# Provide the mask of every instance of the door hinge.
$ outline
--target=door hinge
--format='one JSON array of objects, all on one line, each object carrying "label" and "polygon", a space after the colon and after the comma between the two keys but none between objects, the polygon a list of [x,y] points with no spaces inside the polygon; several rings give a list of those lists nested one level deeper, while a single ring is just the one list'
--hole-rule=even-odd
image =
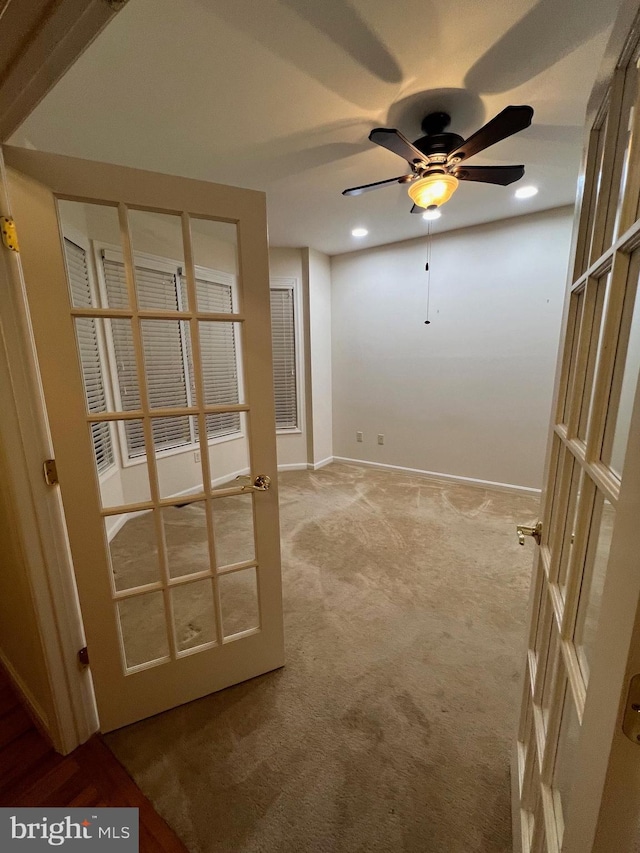
[{"label": "door hinge", "polygon": [[47,485],[52,486],[58,485],[59,481],[55,459],[48,459],[43,464],[44,478]]},{"label": "door hinge", "polygon": [[19,253],[19,250],[17,234],[15,222],[12,218],[4,217],[0,217],[0,229],[2,237],[2,241],[6,248],[14,252]]},{"label": "door hinge", "polygon": [[87,647],[85,646],[79,650],[77,655],[78,661],[81,666],[85,667],[89,666],[89,656]]},{"label": "door hinge", "polygon": [[623,733],[633,742],[640,745],[640,673],[631,678],[629,686],[623,721]]}]

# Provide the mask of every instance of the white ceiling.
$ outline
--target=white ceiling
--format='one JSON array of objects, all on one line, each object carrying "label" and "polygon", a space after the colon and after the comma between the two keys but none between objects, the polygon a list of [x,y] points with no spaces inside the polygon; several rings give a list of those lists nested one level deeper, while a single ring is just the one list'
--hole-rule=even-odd
[{"label": "white ceiling", "polygon": [[[411,215],[406,189],[396,185],[357,197],[341,197],[341,190],[408,172],[403,160],[366,140],[373,126],[396,126],[412,140],[420,136],[420,119],[435,108],[452,114],[450,130],[466,137],[508,104],[531,104],[535,111],[532,127],[474,157],[473,165],[525,163],[524,182],[539,186],[539,196],[523,202],[513,199],[514,187],[462,184],[433,230],[447,230],[574,202],[585,108],[620,0],[460,0],[436,3],[430,0],[131,0],[12,137],[12,144],[264,190],[267,194],[271,246],[309,246],[333,254],[419,236],[428,228],[420,216]],[[349,233],[356,226],[367,227],[369,236],[358,240]]]}]

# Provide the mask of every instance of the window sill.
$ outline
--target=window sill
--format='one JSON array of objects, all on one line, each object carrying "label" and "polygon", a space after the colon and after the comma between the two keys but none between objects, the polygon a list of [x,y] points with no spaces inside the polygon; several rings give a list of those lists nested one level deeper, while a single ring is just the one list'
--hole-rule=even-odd
[{"label": "window sill", "polygon": [[108,480],[117,473],[119,469],[117,464],[114,461],[109,467],[98,473],[98,479],[101,484]]}]

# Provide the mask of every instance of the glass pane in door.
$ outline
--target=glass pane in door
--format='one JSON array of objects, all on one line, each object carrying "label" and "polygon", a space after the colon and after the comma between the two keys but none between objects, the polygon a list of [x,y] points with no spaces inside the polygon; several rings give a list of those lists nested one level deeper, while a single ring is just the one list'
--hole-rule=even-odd
[{"label": "glass pane in door", "polygon": [[640,301],[633,287],[626,298],[623,320],[623,329],[616,359],[614,374],[614,389],[620,389],[610,402],[610,411],[607,418],[604,446],[603,459],[617,476],[621,478],[621,474],[629,436],[632,410],[640,368]]},{"label": "glass pane in door", "polygon": [[241,313],[242,288],[239,279],[238,244],[237,228],[235,224],[190,216],[190,228],[196,277],[197,307],[198,312],[227,313]]},{"label": "glass pane in door", "polygon": [[615,508],[603,496],[599,494],[593,517],[587,552],[586,562],[580,596],[574,639],[579,662],[584,680],[588,683],[589,673],[600,610],[615,516]]},{"label": "glass pane in door", "polygon": [[224,635],[225,639],[239,633],[260,627],[260,619],[256,569],[249,568],[220,575],[218,581],[219,585]]},{"label": "glass pane in door", "polygon": [[212,581],[208,579],[183,584],[171,589],[177,648],[181,652],[188,651],[216,641],[215,608]]},{"label": "glass pane in door", "polygon": [[155,409],[183,408],[190,405],[189,381],[186,366],[186,354],[184,328],[184,322],[179,320],[143,319],[141,323],[141,332],[149,407]]},{"label": "glass pane in door", "polygon": [[178,578],[201,572],[208,572],[212,569],[209,547],[206,503],[202,500],[165,507],[161,509],[169,573],[171,578]]},{"label": "glass pane in door", "polygon": [[209,442],[209,461],[211,481],[211,488],[214,492],[230,488],[237,488],[250,485],[252,478],[250,474],[249,429],[249,418],[246,412],[207,413],[204,418]]},{"label": "glass pane in door", "polygon": [[180,285],[180,277],[185,267],[181,217],[175,215],[128,208],[128,221],[134,260],[134,273],[136,292],[139,309],[157,311],[188,311],[187,295]]},{"label": "glass pane in door", "polygon": [[579,438],[586,441],[586,434],[592,406],[593,387],[596,367],[602,343],[601,338],[602,326],[605,315],[609,293],[611,276],[609,272],[606,276],[591,282],[589,286],[595,286],[595,295],[591,333],[588,343],[588,353],[586,361],[585,374],[583,383],[583,393],[581,401],[577,432]]},{"label": "glass pane in door", "polygon": [[570,325],[567,333],[565,355],[567,365],[566,380],[561,422],[567,424],[572,397],[574,381],[577,363],[579,341],[585,297],[585,290],[583,288],[571,294],[570,319]]},{"label": "glass pane in door", "polygon": [[[117,286],[107,293],[103,276],[103,257],[105,248],[122,253],[118,208],[112,205],[58,199],[57,204],[60,226],[64,239],[71,304],[76,307],[124,308],[130,306],[125,273],[121,275]],[[84,277],[87,291],[83,292],[82,283]]]},{"label": "glass pane in door", "polygon": [[253,497],[251,491],[244,494],[224,497],[217,497],[212,502],[212,511],[214,527],[216,562],[219,569],[246,561],[252,561],[256,559],[254,520]]},{"label": "glass pane in door", "polygon": [[159,494],[161,499],[172,499],[177,502],[180,497],[203,493],[203,476],[194,424],[196,419],[192,416],[170,416],[151,419]]},{"label": "glass pane in door", "polygon": [[590,238],[587,265],[595,260],[596,253],[600,252],[600,246],[596,245],[596,226],[601,222],[603,226],[607,212],[602,209],[604,200],[602,196],[606,197],[609,188],[604,181],[605,144],[610,115],[606,114],[597,132],[597,142],[590,157],[594,155],[596,170],[589,205]]},{"label": "glass pane in door", "polygon": [[628,69],[625,76],[623,113],[621,119],[619,129],[618,149],[616,159],[619,166],[620,177],[615,207],[615,219],[612,237],[613,241],[621,234],[621,228],[629,227],[628,212],[626,216],[627,221],[622,222],[623,203],[628,180],[631,148],[633,141],[634,114],[638,92],[638,69],[632,65]]},{"label": "glass pane in door", "polygon": [[554,488],[551,511],[549,519],[549,535],[551,555],[551,578],[560,571],[561,558],[566,546],[564,536],[565,529],[571,508],[569,504],[572,489],[577,470],[575,458],[571,452],[563,445],[559,460],[562,464],[558,466],[554,480]]},{"label": "glass pane in door", "polygon": [[203,379],[204,401],[206,406],[234,405],[245,402],[242,379],[242,367],[240,355],[242,349],[241,334],[241,324],[229,322],[204,320],[199,322],[199,330]]},{"label": "glass pane in door", "polygon": [[144,513],[136,512],[105,517],[105,530],[109,547],[110,560],[115,591],[124,591],[149,584],[161,582],[157,533],[154,513],[150,511]]},{"label": "glass pane in door", "polygon": [[[148,465],[144,449],[143,421],[139,419],[117,420],[106,422],[95,422],[88,425],[93,444],[93,456],[98,484],[101,506],[105,509],[150,502],[151,494]],[[109,464],[105,464],[105,450],[104,440],[109,437]]]},{"label": "glass pane in door", "polygon": [[163,592],[157,591],[120,600],[117,605],[118,609],[122,640],[127,667],[131,668],[146,664],[163,662],[168,659],[169,649]]},{"label": "glass pane in door", "polygon": [[542,717],[546,736],[548,731],[549,717],[556,690],[556,678],[560,665],[559,633],[556,626],[555,619],[552,619],[551,634],[545,669],[544,682],[541,704],[542,708]]},{"label": "glass pane in door", "polygon": [[569,811],[572,779],[572,773],[575,763],[580,732],[580,725],[568,682],[566,682],[562,716],[553,773],[552,783],[555,817],[558,839],[558,845],[561,846],[564,832],[565,818]]},{"label": "glass pane in door", "polygon": [[569,569],[574,548],[578,521],[578,514],[582,507],[585,488],[585,478],[584,471],[576,461],[573,467],[566,519],[563,537],[558,575],[558,583],[564,597],[566,591]]}]

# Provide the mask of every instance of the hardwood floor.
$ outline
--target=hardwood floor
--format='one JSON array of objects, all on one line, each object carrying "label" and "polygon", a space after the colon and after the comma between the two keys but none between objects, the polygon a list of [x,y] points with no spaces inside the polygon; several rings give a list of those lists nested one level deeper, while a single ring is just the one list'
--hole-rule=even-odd
[{"label": "hardwood floor", "polygon": [[140,853],[188,853],[187,849],[164,820],[158,814],[98,735],[66,757],[59,755],[36,729],[17,697],[5,672],[0,667],[0,806],[135,807],[139,809]]}]

